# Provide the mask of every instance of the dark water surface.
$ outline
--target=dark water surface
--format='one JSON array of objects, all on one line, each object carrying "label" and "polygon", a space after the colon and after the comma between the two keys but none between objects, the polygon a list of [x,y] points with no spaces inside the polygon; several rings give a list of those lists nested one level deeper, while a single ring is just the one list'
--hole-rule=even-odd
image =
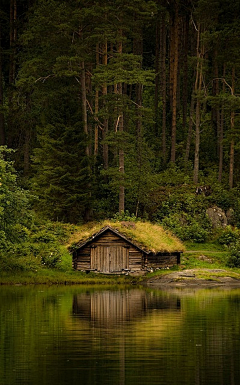
[{"label": "dark water surface", "polygon": [[93,384],[106,385],[177,384],[236,385],[240,384],[240,290],[177,290],[167,291],[144,289],[125,289],[81,287],[2,287],[0,289],[0,385],[30,384],[34,385]]}]

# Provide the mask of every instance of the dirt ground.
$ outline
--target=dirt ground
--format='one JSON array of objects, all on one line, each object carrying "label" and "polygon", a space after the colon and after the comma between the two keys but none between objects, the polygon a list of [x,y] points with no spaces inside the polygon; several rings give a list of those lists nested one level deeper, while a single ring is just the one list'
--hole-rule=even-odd
[{"label": "dirt ground", "polygon": [[147,279],[144,283],[145,286],[158,288],[169,287],[201,287],[199,288],[208,287],[240,287],[240,277],[237,273],[236,276],[230,275],[228,271],[220,269],[191,269],[177,272],[170,272],[172,273],[157,276]]}]

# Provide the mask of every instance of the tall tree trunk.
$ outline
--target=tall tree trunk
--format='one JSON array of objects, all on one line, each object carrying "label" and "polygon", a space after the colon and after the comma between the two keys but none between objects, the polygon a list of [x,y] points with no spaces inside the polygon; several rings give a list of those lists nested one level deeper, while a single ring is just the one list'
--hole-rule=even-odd
[{"label": "tall tree trunk", "polygon": [[[229,169],[229,184],[230,190],[233,186],[234,166],[234,151],[235,144],[233,134],[234,134],[235,122],[235,112],[233,109],[231,112],[231,130],[232,138],[230,144],[230,150]],[[232,95],[234,95],[235,89],[235,68],[233,65],[232,72],[232,85],[231,89]]]},{"label": "tall tree trunk", "polygon": [[[85,68],[85,64],[84,60],[81,64],[81,88],[82,106],[83,124],[84,132],[88,142],[88,133],[89,135],[88,128],[87,109],[87,105],[86,88],[86,81]],[[87,143],[86,150],[86,154],[89,158],[90,153],[89,149],[89,145]]]},{"label": "tall tree trunk", "polygon": [[[219,72],[217,58],[218,54],[217,50],[215,50],[214,55],[214,79],[215,77],[214,86],[214,93],[217,98],[219,95]],[[214,109],[216,126],[217,134],[217,147],[218,155],[219,157],[220,143],[220,129],[221,131],[220,122],[220,107],[218,104],[217,107]]]},{"label": "tall tree trunk", "polygon": [[[142,106],[143,88],[142,84],[138,83],[139,84],[136,84],[136,116],[137,116],[136,121],[136,125],[137,147],[137,160],[138,168],[141,172],[142,168],[142,145],[143,141],[142,124]],[[142,28],[140,27],[136,30],[137,36],[134,40],[133,47],[133,53],[142,57],[143,57],[143,45]],[[138,216],[139,202],[139,192],[138,194],[136,208],[135,215]],[[141,180],[138,181],[138,182],[140,186]],[[140,191],[140,188],[138,188],[138,191]],[[141,66],[142,68],[142,64],[141,62]]]},{"label": "tall tree trunk", "polygon": [[3,106],[4,102],[3,101],[3,81],[2,64],[3,66],[2,59],[2,34],[1,23],[0,26],[0,145],[5,145],[5,132]]},{"label": "tall tree trunk", "polygon": [[[120,176],[119,197],[119,213],[124,213],[125,209],[125,197],[124,176],[125,170],[124,157],[123,140],[121,137],[121,142],[119,150],[119,168]],[[123,133],[124,131],[124,127],[123,114],[122,107],[119,112],[118,121],[119,133]],[[117,92],[119,96],[120,101],[120,105],[122,102],[123,88],[122,83],[119,83],[117,87]],[[123,47],[122,46],[122,42],[120,42],[118,48],[118,54],[122,54]],[[121,30],[120,36],[122,36],[122,32]]]},{"label": "tall tree trunk", "polygon": [[[108,169],[109,157],[109,151],[108,144],[104,142],[103,145],[103,159],[104,169],[106,170]],[[102,62],[104,66],[107,66],[108,62],[108,43],[106,39],[102,47],[103,51],[103,53]],[[105,83],[102,88],[102,92],[104,101],[103,101],[106,112],[105,110],[106,115],[107,113],[107,103],[106,99],[108,91],[107,86]],[[108,134],[108,129],[109,123],[108,118],[104,118],[103,138],[103,141],[105,141]]]},{"label": "tall tree trunk", "polygon": [[182,100],[183,122],[183,130],[185,131],[187,123],[187,116],[188,96],[188,50],[189,30],[189,14],[187,14],[184,19],[183,27],[184,31],[184,40],[183,45],[184,43],[183,52],[183,82],[182,93],[183,91]]},{"label": "tall tree trunk", "polygon": [[10,0],[10,50],[9,71],[9,84],[13,84],[15,78],[16,62],[16,47],[17,29],[16,25],[17,17],[17,0]]},{"label": "tall tree trunk", "polygon": [[[100,90],[96,89],[95,94],[95,110],[94,115],[95,113],[95,120],[94,139],[94,155],[95,161],[96,163],[96,158],[98,154],[98,148],[99,142],[98,137],[99,139],[99,135],[98,128],[99,130],[98,120],[99,102],[99,91]],[[97,44],[96,47],[96,66],[100,65],[99,64],[99,44]]]},{"label": "tall tree trunk", "polygon": [[[119,151],[119,171],[121,175],[120,181],[119,194],[119,213],[123,213],[125,210],[125,196],[124,177],[124,171],[125,173],[124,164],[124,152],[123,148],[120,148]],[[119,132],[123,132],[124,131],[123,120],[123,115],[120,115],[119,118]],[[119,93],[121,92],[121,88],[119,86]]]},{"label": "tall tree trunk", "polygon": [[171,64],[172,62],[171,69],[172,73],[170,77],[170,83],[172,80],[172,123],[171,144],[171,162],[175,163],[176,155],[176,133],[177,127],[176,129],[177,119],[177,97],[178,75],[178,70],[179,48],[179,16],[178,3],[176,3],[175,12],[173,17],[172,32],[172,47],[171,58],[172,56]]},{"label": "tall tree trunk", "polygon": [[191,143],[192,139],[192,137],[193,121],[195,102],[195,92],[193,91],[191,100],[190,111],[189,123],[187,139],[186,145],[185,160],[185,166],[186,166],[189,159]]},{"label": "tall tree trunk", "polygon": [[200,137],[201,109],[200,94],[202,87],[202,79],[203,63],[204,51],[204,47],[200,47],[200,32],[201,26],[199,23],[198,27],[197,36],[197,64],[196,75],[195,86],[196,104],[196,108],[195,123],[196,127],[195,136],[195,145],[194,168],[193,181],[196,185],[198,183],[199,167],[199,159],[200,141]]},{"label": "tall tree trunk", "polygon": [[[85,151],[86,155],[89,160],[90,157],[89,134],[88,124],[87,109],[87,104],[86,83],[86,76],[85,63],[83,60],[81,63],[81,91],[82,105],[83,125],[85,136],[86,134],[87,143]],[[89,203],[87,204],[85,208],[84,217],[85,221],[89,221],[90,220],[92,215],[91,200],[91,194],[92,196],[91,189],[91,183],[89,180],[88,185],[88,189]],[[91,173],[90,167],[89,165],[89,177]]]},{"label": "tall tree trunk", "polygon": [[195,143],[195,149],[194,166],[194,170],[193,181],[196,185],[198,183],[199,165],[199,159],[200,141],[200,101],[201,100],[197,99],[196,104],[196,120]]},{"label": "tall tree trunk", "polygon": [[[224,103],[222,102],[220,118],[220,122],[219,141],[219,165],[218,176],[218,180],[221,184],[222,180],[223,166],[223,143],[224,125]],[[224,63],[223,72],[223,78],[225,78],[226,65]],[[223,82],[222,90],[224,94],[225,92],[225,82]]]},{"label": "tall tree trunk", "polygon": [[161,36],[161,43],[160,62],[161,76],[162,74],[161,81],[161,87],[162,109],[162,148],[163,164],[166,165],[167,159],[166,135],[166,129],[167,107],[167,82],[166,61],[166,53],[167,49],[166,44],[166,15],[165,10],[163,13],[162,11]]},{"label": "tall tree trunk", "polygon": [[159,98],[160,78],[160,59],[161,45],[160,41],[161,37],[160,30],[160,19],[158,19],[156,25],[156,29],[155,48],[155,97],[154,106],[155,112],[155,131],[157,136],[159,129],[159,108],[158,106],[159,102]]},{"label": "tall tree trunk", "polygon": [[99,127],[97,119],[97,117],[99,109],[99,93],[98,89],[96,89],[95,94],[95,121],[94,138],[94,157],[96,158],[98,154],[98,150],[99,142],[98,137],[99,139]]}]

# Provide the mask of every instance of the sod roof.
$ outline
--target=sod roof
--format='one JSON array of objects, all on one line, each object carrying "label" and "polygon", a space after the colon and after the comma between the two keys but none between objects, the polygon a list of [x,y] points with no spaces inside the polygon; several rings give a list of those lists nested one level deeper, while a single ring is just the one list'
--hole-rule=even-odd
[{"label": "sod roof", "polygon": [[72,238],[70,247],[71,249],[74,243],[74,248],[82,247],[83,245],[92,240],[101,233],[104,228],[109,228],[123,236],[132,243],[147,252],[164,252],[168,253],[173,252],[181,252],[185,250],[184,246],[181,241],[169,232],[165,230],[159,225],[148,222],[128,222],[124,221],[120,222],[106,221],[98,223],[89,223],[79,227],[78,231],[74,234],[74,238]]}]

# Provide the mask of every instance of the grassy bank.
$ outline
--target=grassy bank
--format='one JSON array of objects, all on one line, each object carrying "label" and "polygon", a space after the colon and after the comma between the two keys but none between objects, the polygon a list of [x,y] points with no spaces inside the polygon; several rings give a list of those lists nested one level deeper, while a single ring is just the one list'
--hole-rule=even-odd
[{"label": "grassy bank", "polygon": [[[62,270],[46,268],[41,268],[36,271],[22,271],[16,270],[1,272],[0,279],[0,284],[18,285],[20,284],[25,285],[29,284],[66,285],[82,284],[87,285],[101,285],[140,284],[145,279],[160,275],[164,275],[174,271],[182,271],[192,269],[196,269],[196,276],[201,279],[212,279],[213,276],[225,276],[227,271],[227,277],[240,278],[240,269],[227,267],[226,263],[229,253],[224,247],[218,244],[210,243],[185,243],[186,249],[181,258],[181,264],[170,269],[164,269],[149,273],[142,277],[137,277],[121,275],[107,275],[92,273],[87,274],[85,273],[74,271],[70,268],[71,262],[71,257],[68,253],[68,261],[64,261],[67,270]],[[225,271],[213,273],[213,269]]]},{"label": "grassy bank", "polygon": [[185,242],[186,249],[181,258],[181,264],[170,269],[165,269],[153,272],[154,273],[148,274],[148,278],[166,275],[175,271],[182,272],[192,270],[194,270],[193,274],[197,280],[198,279],[207,281],[218,280],[218,278],[228,277],[239,280],[240,278],[240,268],[231,268],[227,266],[227,262],[229,257],[229,250],[222,245],[213,242],[205,243],[195,243]]},{"label": "grassy bank", "polygon": [[137,278],[128,276],[123,276],[103,275],[92,273],[87,274],[79,272],[73,271],[64,272],[53,269],[43,269],[36,272],[24,271],[20,272],[18,271],[12,272],[1,272],[0,281],[0,285],[29,285],[31,284],[36,285],[40,284],[53,285],[70,285],[79,284],[90,285],[94,285],[98,284],[103,285],[107,284],[108,285],[132,284],[137,282]]}]

